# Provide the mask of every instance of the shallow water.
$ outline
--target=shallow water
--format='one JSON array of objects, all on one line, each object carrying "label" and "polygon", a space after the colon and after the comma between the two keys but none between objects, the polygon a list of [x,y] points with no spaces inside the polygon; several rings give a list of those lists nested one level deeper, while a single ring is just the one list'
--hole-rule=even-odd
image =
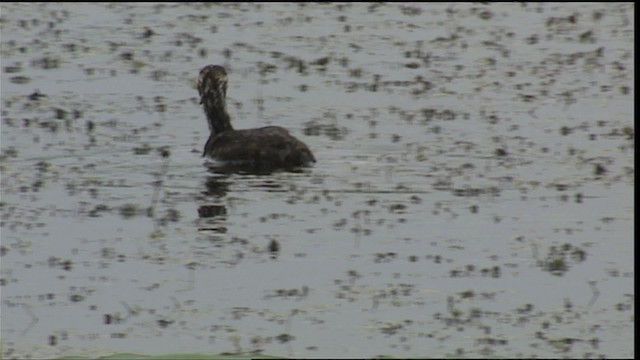
[{"label": "shallow water", "polygon": [[[428,356],[581,357],[633,357],[634,313],[634,171],[633,4],[7,4],[1,7],[2,103],[0,168],[2,172],[2,351],[5,358],[39,357],[126,352],[150,354],[259,352],[279,356],[312,357]],[[246,174],[210,172],[200,155],[208,134],[194,85],[199,69],[209,63],[225,65],[229,73],[229,108],[236,128],[281,124],[310,146],[319,162],[314,167],[297,173]]]}]

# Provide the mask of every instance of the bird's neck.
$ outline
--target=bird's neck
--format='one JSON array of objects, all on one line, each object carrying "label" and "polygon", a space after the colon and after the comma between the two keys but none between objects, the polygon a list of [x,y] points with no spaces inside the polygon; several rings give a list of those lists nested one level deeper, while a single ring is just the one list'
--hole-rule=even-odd
[{"label": "bird's neck", "polygon": [[211,133],[215,135],[221,133],[225,131],[233,130],[233,128],[230,121],[230,117],[226,110],[224,99],[217,98],[213,99],[209,98],[204,100],[203,106]]}]

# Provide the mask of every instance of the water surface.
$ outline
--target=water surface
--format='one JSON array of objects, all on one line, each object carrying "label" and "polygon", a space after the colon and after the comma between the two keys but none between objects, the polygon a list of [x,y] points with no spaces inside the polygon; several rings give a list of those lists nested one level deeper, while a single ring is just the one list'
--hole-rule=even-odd
[{"label": "water surface", "polygon": [[[632,4],[50,4],[2,4],[2,113],[1,130],[2,350],[4,358],[45,357],[90,354],[256,353],[295,357],[463,357],[634,357],[634,297],[634,21]],[[194,86],[199,69],[208,64],[222,64],[229,72],[229,111],[237,129],[274,124],[286,127],[312,149],[319,163],[305,171],[264,174],[212,172],[199,155],[209,134]]]}]

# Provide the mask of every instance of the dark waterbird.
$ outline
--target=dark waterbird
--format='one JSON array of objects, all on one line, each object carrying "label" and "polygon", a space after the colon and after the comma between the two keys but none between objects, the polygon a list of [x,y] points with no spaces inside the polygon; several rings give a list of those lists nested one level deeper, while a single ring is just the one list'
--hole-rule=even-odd
[{"label": "dark waterbird", "polygon": [[201,103],[205,112],[210,132],[209,138],[205,145],[203,155],[234,167],[275,168],[294,168],[311,165],[316,161],[313,155],[305,144],[293,136],[284,128],[277,126],[268,126],[259,128],[236,130],[232,127],[229,114],[226,109],[227,73],[224,67],[216,65],[206,65],[200,72],[197,85]]}]

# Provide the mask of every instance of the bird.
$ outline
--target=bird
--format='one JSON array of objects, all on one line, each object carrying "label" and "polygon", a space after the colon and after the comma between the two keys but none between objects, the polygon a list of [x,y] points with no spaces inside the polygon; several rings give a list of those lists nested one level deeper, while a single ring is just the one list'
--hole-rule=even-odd
[{"label": "bird", "polygon": [[278,126],[269,126],[257,128],[235,130],[232,125],[230,116],[226,108],[226,100],[228,80],[227,72],[223,66],[215,65],[207,65],[200,70],[197,83],[197,87],[210,132],[209,137],[204,147],[203,156],[233,166],[264,168],[294,168],[311,166],[316,162],[315,157],[307,145],[289,133],[288,129]]}]

